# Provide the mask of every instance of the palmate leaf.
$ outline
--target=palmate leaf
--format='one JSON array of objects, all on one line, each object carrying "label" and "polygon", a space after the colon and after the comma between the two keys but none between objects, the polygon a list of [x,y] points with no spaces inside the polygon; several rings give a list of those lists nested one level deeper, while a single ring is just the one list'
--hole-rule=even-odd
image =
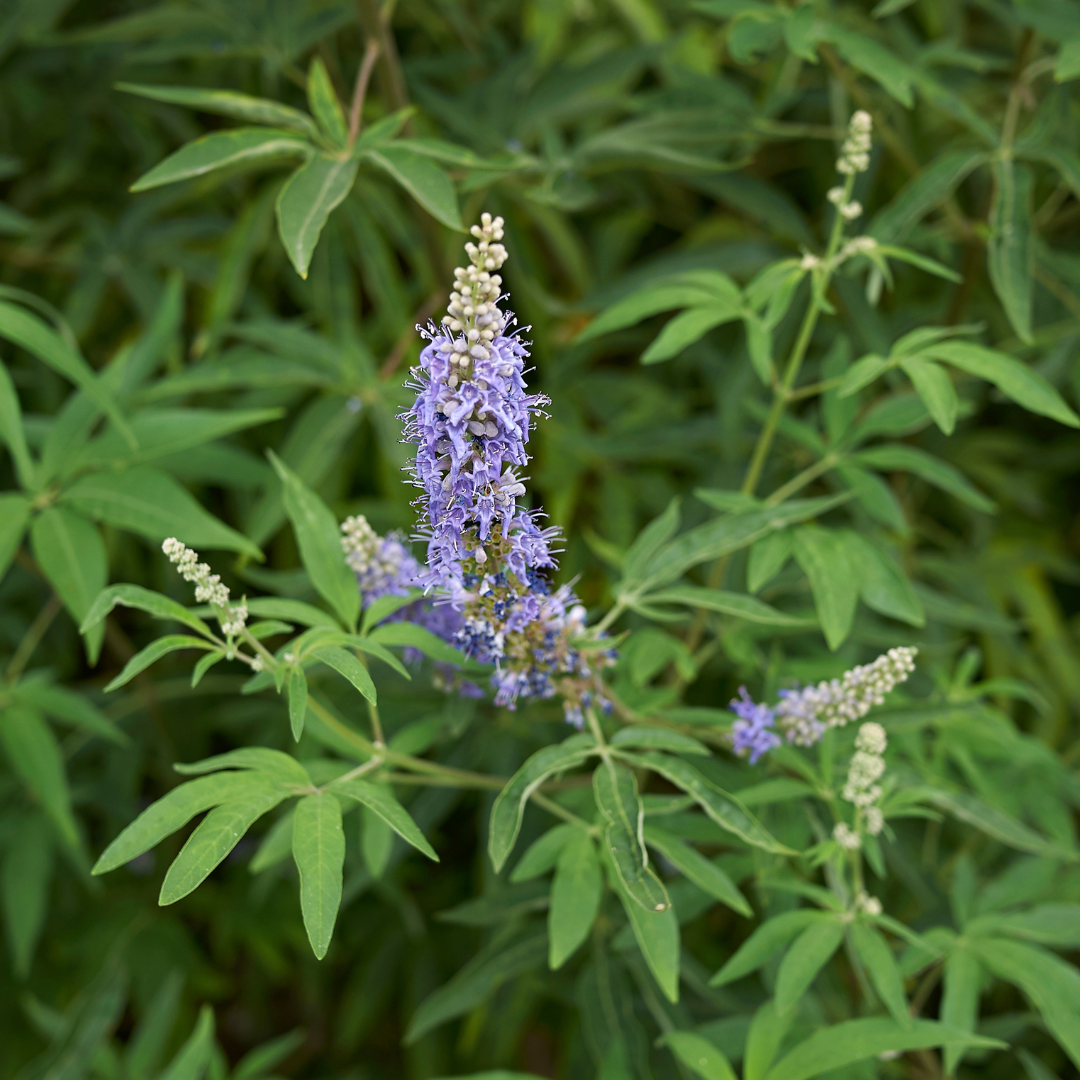
[{"label": "palmate leaf", "polygon": [[303,920],[312,949],[317,959],[323,959],[328,949],[341,901],[345,844],[340,804],[332,794],[322,792],[302,797],[297,804],[293,816],[292,852],[300,878],[300,897]]}]

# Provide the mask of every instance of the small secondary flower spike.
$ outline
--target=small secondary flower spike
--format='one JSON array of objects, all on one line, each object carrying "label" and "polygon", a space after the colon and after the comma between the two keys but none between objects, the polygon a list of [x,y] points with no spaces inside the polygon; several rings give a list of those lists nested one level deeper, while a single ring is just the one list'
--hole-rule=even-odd
[{"label": "small secondary flower spike", "polygon": [[528,355],[526,344],[508,330],[514,318],[500,309],[502,279],[498,272],[507,259],[502,220],[485,213],[471,231],[477,242],[465,245],[470,265],[454,270],[455,283],[442,325],[421,331],[428,340],[409,384],[418,397],[404,416],[406,438],[417,445],[412,478],[424,494],[417,500],[428,545],[427,565],[417,581],[462,615],[454,641],[468,656],[497,665],[493,680],[498,704],[513,706],[519,697],[563,697],[568,720],[583,723],[583,710],[594,703],[608,707],[599,696],[595,670],[611,661],[607,650],[584,653],[572,643],[584,631],[585,613],[568,586],[552,592],[542,571],[556,567],[553,549],[558,530],[540,525],[542,513],[518,506],[526,488],[518,471],[529,462],[528,443],[534,415],[541,414],[549,399],[526,391],[524,362]]},{"label": "small secondary flower spike", "polygon": [[213,574],[208,564],[199,562],[198,553],[174,538],[167,538],[162,545],[162,549],[184,579],[194,584],[196,600],[201,603],[208,603],[214,608],[223,632],[230,639],[242,633],[245,627],[248,615],[246,600],[241,600],[239,604],[229,607],[230,593],[228,587],[222,584],[219,575]]}]

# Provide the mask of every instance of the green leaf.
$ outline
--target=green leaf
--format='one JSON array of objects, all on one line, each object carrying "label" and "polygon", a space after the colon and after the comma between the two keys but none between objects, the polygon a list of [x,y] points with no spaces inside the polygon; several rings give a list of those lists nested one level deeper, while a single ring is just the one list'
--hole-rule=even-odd
[{"label": "green leaf", "polygon": [[759,926],[710,980],[710,986],[720,986],[740,979],[758,969],[793,938],[812,925],[825,921],[835,921],[831,915],[812,909],[800,909],[775,916]]},{"label": "green leaf", "polygon": [[368,635],[368,639],[374,643],[390,646],[403,646],[417,649],[421,653],[438,662],[455,664],[460,667],[469,667],[469,662],[463,653],[451,646],[424,627],[405,621],[395,621],[375,627]]},{"label": "green leaf", "polygon": [[666,910],[671,904],[662,882],[649,866],[643,835],[644,813],[633,772],[608,760],[602,760],[593,773],[593,791],[596,804],[607,823],[604,835],[605,853],[616,872],[627,896],[649,912]]},{"label": "green leaf", "polygon": [[336,518],[322,500],[288,467],[270,451],[269,456],[283,483],[285,510],[293,526],[302,560],[314,586],[351,630],[355,631],[362,602],[354,573],[346,563]]},{"label": "green leaf", "polygon": [[6,338],[28,351],[81,389],[109,418],[130,446],[136,445],[133,433],[112,396],[80,354],[74,344],[47,325],[42,319],[21,307],[0,300],[0,337]]},{"label": "green leaf", "polygon": [[[741,594],[697,586],[682,586],[648,594],[644,599],[648,604],[675,603],[706,610],[715,611],[761,625],[796,627],[805,627],[813,624],[812,620],[789,615],[755,598]],[[791,538],[789,533],[773,533],[787,538],[786,542],[790,550]]]},{"label": "green leaf", "polygon": [[705,1080],[738,1080],[728,1060],[718,1047],[703,1036],[689,1031],[669,1031],[663,1037],[663,1041],[672,1051],[679,1061]]},{"label": "green leaf", "polygon": [[670,904],[662,910],[648,910],[630,896],[612,863],[609,851],[604,848],[604,858],[609,871],[609,882],[619,898],[629,921],[637,945],[665,997],[672,1002],[677,1002],[679,989],[680,939],[679,923],[674,909]]},{"label": "green leaf", "polygon": [[529,846],[516,865],[510,876],[511,883],[518,883],[534,879],[552,869],[556,864],[559,854],[572,835],[576,827],[572,824],[565,823],[551,828]]},{"label": "green leaf", "polygon": [[665,750],[670,752],[709,756],[712,752],[697,739],[671,729],[652,726],[633,725],[620,729],[611,740],[611,746]]},{"label": "green leaf", "polygon": [[[893,953],[886,940],[880,932],[861,920],[856,920],[850,927],[851,942],[857,956],[868,972],[877,994],[900,1026],[905,1028],[910,1026],[911,1018],[900,971]],[[945,1023],[956,1026],[953,1020],[942,1014],[942,1018]],[[946,1069],[950,1076],[954,1070]]]},{"label": "green leaf", "polygon": [[277,805],[291,794],[280,786],[268,784],[261,793],[252,792],[217,806],[211,810],[189,837],[168,869],[159,894],[159,905],[166,906],[175,903],[196,889],[227,856],[257,819]]},{"label": "green leaf", "polygon": [[13,769],[30,790],[54,824],[66,844],[75,851],[79,845],[79,835],[71,807],[71,799],[60,748],[52,730],[37,710],[21,705],[12,704],[0,712],[0,742]]},{"label": "green leaf", "polygon": [[341,901],[345,844],[340,803],[333,795],[322,792],[303,797],[298,801],[293,817],[292,851],[300,879],[300,897],[303,920],[310,944],[317,959],[323,959],[329,946]]},{"label": "green leaf", "polygon": [[294,130],[307,136],[317,136],[319,130],[307,114],[276,101],[227,90],[178,86],[164,86],[118,82],[115,89],[127,93],[162,102],[181,105],[201,111],[245,121]]},{"label": "green leaf", "polygon": [[49,909],[48,887],[52,876],[53,846],[48,823],[37,814],[20,820],[9,838],[0,876],[0,893],[11,952],[14,972],[19,979],[25,979],[30,971],[33,954]]},{"label": "green leaf", "polygon": [[391,144],[364,151],[362,157],[378,167],[392,178],[430,214],[449,228],[459,231],[463,230],[454,184],[447,173],[425,156],[408,149]]},{"label": "green leaf", "polygon": [[894,444],[875,447],[858,452],[852,460],[879,470],[899,470],[909,472],[953,495],[974,509],[986,513],[994,513],[997,508],[995,503],[975,488],[960,471],[950,464],[916,447],[903,444]]},{"label": "green leaf", "polygon": [[4,576],[19,547],[31,514],[31,501],[23,495],[0,493],[0,580]]},{"label": "green leaf", "polygon": [[846,530],[838,534],[849,559],[849,574],[856,579],[862,600],[875,611],[917,627],[925,626],[926,618],[922,606],[910,582],[899,567],[861,534]]},{"label": "green leaf", "polygon": [[676,497],[671,500],[663,513],[654,519],[640,532],[623,557],[622,566],[623,577],[628,582],[639,578],[658,550],[669,541],[678,529],[680,517],[680,500]]},{"label": "green leaf", "polygon": [[253,746],[241,748],[191,763],[176,763],[173,767],[176,772],[185,775],[200,775],[230,768],[252,770],[262,773],[276,782],[310,787],[312,781],[307,769],[298,761],[287,753],[269,748]]},{"label": "green leaf", "polygon": [[596,745],[590,736],[579,734],[571,736],[560,745],[547,746],[530,756],[505,785],[494,803],[491,813],[488,850],[494,868],[497,874],[512,851],[519,832],[526,802],[537,788],[552,775],[580,765],[598,751]]},{"label": "green leaf", "polygon": [[307,707],[308,689],[306,677],[300,668],[294,668],[288,673],[287,682],[288,706],[291,732],[295,741],[299,741],[304,729]]},{"label": "green leaf", "polygon": [[1080,37],[1074,37],[1061,43],[1054,71],[1055,81],[1060,82],[1069,81],[1080,77]]},{"label": "green leaf", "polygon": [[323,627],[335,630],[340,626],[330,614],[312,605],[297,600],[277,597],[260,597],[246,601],[251,615],[263,618],[275,618],[309,627]]},{"label": "green leaf", "polygon": [[323,61],[319,57],[315,57],[310,66],[307,79],[307,95],[309,107],[324,135],[338,148],[342,148],[346,145],[348,137],[348,128],[342,108]]},{"label": "green leaf", "polygon": [[959,399],[948,372],[937,364],[918,356],[905,356],[900,359],[900,367],[905,371],[938,427],[947,435],[953,433],[959,409]]},{"label": "green leaf", "polygon": [[778,1013],[783,1014],[792,1011],[822,969],[839,947],[844,937],[844,924],[835,917],[828,917],[814,922],[803,930],[787,951],[777,972],[775,999]]},{"label": "green leaf", "polygon": [[138,534],[157,542],[174,537],[195,548],[239,551],[261,561],[262,553],[252,542],[208,513],[191,494],[166,472],[149,466],[136,466],[121,472],[101,472],[81,477],[61,494],[59,501],[86,516]]},{"label": "green leaf", "polygon": [[622,756],[636,767],[645,767],[659,774],[692,797],[704,810],[708,816],[725,830],[738,836],[746,843],[777,854],[794,854],[791,850],[774,838],[741,803],[736,797],[722,790],[690,764],[679,759],[650,752],[642,754]]},{"label": "green leaf", "polygon": [[892,368],[893,364],[892,360],[876,354],[870,354],[853,363],[845,372],[837,392],[840,398],[846,398],[874,382],[880,375]]},{"label": "green leaf", "polygon": [[748,902],[730,877],[715,863],[706,858],[684,841],[659,827],[647,822],[644,829],[644,837],[646,844],[661,852],[670,863],[703,891],[749,919],[753,911]]},{"label": "green leaf", "polygon": [[789,530],[780,530],[769,533],[751,546],[747,567],[747,587],[751,593],[756,593],[776,575],[786,564],[790,558],[794,548],[794,533]]},{"label": "green leaf", "polygon": [[373,706],[377,701],[376,688],[366,667],[356,656],[344,649],[333,646],[326,646],[313,650],[310,655],[343,675]]},{"label": "green leaf", "polygon": [[1031,412],[1047,416],[1071,427],[1080,427],[1080,419],[1065,402],[1057,391],[1042,375],[1005,354],[973,343],[962,341],[949,341],[934,345],[924,350],[926,354],[994,384],[1004,394]]},{"label": "green leaf", "polygon": [[795,559],[806,574],[809,581],[820,623],[829,648],[835,652],[847,637],[852,627],[858,596],[858,581],[851,572],[846,546],[842,538],[834,532],[817,526],[802,526],[795,531],[794,548]]},{"label": "green leaf", "polygon": [[258,874],[278,864],[288,858],[292,851],[293,819],[294,808],[291,808],[273,824],[263,837],[259,847],[249,865],[249,873]]},{"label": "green leaf", "polygon": [[700,339],[711,329],[739,318],[742,313],[740,307],[727,308],[713,306],[706,308],[691,308],[681,313],[668,322],[658,336],[646,350],[641,359],[642,364],[653,364],[672,358]]},{"label": "green leaf", "polygon": [[360,806],[361,833],[361,848],[364,861],[372,876],[376,879],[381,878],[388,864],[392,852],[394,832],[382,817],[366,806]]},{"label": "green leaf", "polygon": [[27,445],[18,395],[4,364],[0,362],[0,441],[7,445],[12,457],[20,486],[28,490],[35,490],[35,468]]},{"label": "green leaf", "polygon": [[844,464],[835,469],[843,483],[853,491],[868,514],[887,528],[900,535],[905,536],[910,532],[903,508],[890,486],[878,476],[868,470],[848,464]]},{"label": "green leaf", "polygon": [[[144,611],[156,618],[177,621],[208,637],[213,636],[210,627],[201,619],[172,599],[137,585],[121,584],[108,587],[98,594],[80,626],[80,632],[85,633],[99,623],[118,605]],[[261,601],[251,601],[255,605]]]},{"label": "green leaf", "polygon": [[404,807],[397,800],[388,786],[358,779],[335,781],[327,790],[353,799],[365,806],[380,817],[404,840],[432,860],[438,862],[439,857]]},{"label": "green leaf", "polygon": [[775,374],[772,356],[773,344],[771,330],[765,320],[751,311],[743,311],[741,315],[746,329],[748,350],[752,366],[762,385],[768,387],[772,385]]},{"label": "green leaf", "polygon": [[[30,531],[31,546],[34,556],[49,582],[78,625],[86,618],[95,598],[107,583],[107,559],[104,544],[97,529],[84,518],[63,507],[52,506],[45,509],[32,520]],[[96,662],[103,635],[103,628],[86,635],[86,651],[91,663]]]},{"label": "green leaf", "polygon": [[211,1005],[203,1005],[201,1009],[194,1029],[170,1063],[160,1075],[159,1080],[201,1080],[211,1061],[215,1047],[214,1036],[214,1014]]},{"label": "green leaf", "polygon": [[821,36],[833,44],[846,62],[877,82],[894,98],[909,109],[913,106],[912,75],[909,66],[886,48],[873,39],[829,23]]},{"label": "green leaf", "polygon": [[[945,959],[943,970],[943,991],[940,1012],[941,1021],[950,1026],[970,1033],[974,1031],[978,1022],[979,993],[983,975],[978,959],[971,951],[961,946],[949,952]],[[946,1047],[944,1061],[947,1074],[953,1075],[963,1056],[964,1046],[954,1044]]]},{"label": "green leaf", "polygon": [[91,873],[97,875],[106,873],[130,861],[154,846],[171,833],[181,828],[197,814],[231,800],[261,799],[279,791],[284,798],[287,791],[259,773],[228,771],[204,776],[176,787],[145,810],[115,838],[98,859]]},{"label": "green leaf", "polygon": [[22,680],[8,690],[14,700],[40,710],[50,717],[76,726],[104,738],[117,745],[128,745],[130,740],[119,728],[84,696],[58,685],[52,685],[37,678],[30,677]]},{"label": "green leaf", "polygon": [[904,1028],[891,1019],[860,1019],[846,1021],[823,1028],[790,1050],[766,1075],[764,1080],[807,1080],[856,1062],[888,1053],[942,1046],[958,1043],[974,1048],[1001,1049],[1007,1045],[994,1039],[969,1034],[932,1021],[914,1020],[909,1028]]},{"label": "green leaf", "polygon": [[204,650],[214,650],[216,646],[204,640],[187,635],[168,635],[158,639],[140,651],[127,662],[120,674],[106,685],[105,692],[110,692],[124,685],[159,659],[177,650],[194,648]]},{"label": "green leaf", "polygon": [[403,596],[390,594],[378,597],[364,608],[360,626],[360,634],[366,634],[386,618],[403,608],[413,603],[424,595],[422,590],[410,588],[408,595]]},{"label": "green leaf", "polygon": [[987,264],[992,285],[1015,332],[1025,342],[1032,342],[1033,277],[1032,272],[1031,206],[1034,178],[1030,168],[1016,162],[1013,157],[1002,155],[993,162],[994,192],[989,221],[990,235],[987,245]]},{"label": "green leaf", "polygon": [[559,969],[588,936],[600,907],[603,891],[602,872],[593,841],[586,829],[578,827],[574,829],[559,855],[552,884],[548,920],[549,966],[553,971]]},{"label": "green leaf", "polygon": [[230,167],[251,167],[291,157],[309,157],[313,151],[311,144],[303,138],[286,130],[249,127],[211,133],[187,144],[154,167],[132,184],[129,191],[140,192],[164,185],[198,177],[219,169]]},{"label": "green leaf", "polygon": [[345,199],[352,187],[359,163],[353,158],[341,158],[320,153],[313,156],[290,176],[280,191],[276,204],[279,233],[287,254],[300,277],[306,279],[310,262],[320,235],[331,212]]},{"label": "green leaf", "polygon": [[503,939],[498,939],[475,956],[444,985],[428,996],[412,1016],[406,1029],[404,1044],[411,1045],[427,1033],[447,1021],[470,1012],[489,998],[504,982],[545,965],[548,950],[546,934],[538,934],[507,946]]},{"label": "green leaf", "polygon": [[762,1080],[778,1053],[792,1023],[796,1017],[795,1012],[781,1013],[777,1011],[774,999],[769,999],[758,1008],[753,1017],[747,1034],[744,1057],[744,1080]]}]

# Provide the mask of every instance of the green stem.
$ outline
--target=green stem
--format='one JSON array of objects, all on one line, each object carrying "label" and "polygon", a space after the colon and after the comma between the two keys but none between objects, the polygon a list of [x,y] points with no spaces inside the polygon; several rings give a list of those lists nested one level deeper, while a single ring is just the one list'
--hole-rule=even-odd
[{"label": "green stem", "polygon": [[10,662],[4,676],[4,683],[9,686],[16,683],[53,620],[61,608],[61,602],[54,592],[35,618],[19,645]]},{"label": "green stem", "polygon": [[839,464],[840,456],[829,454],[798,474],[771,494],[765,501],[765,506],[775,506],[781,503],[810,482]]}]

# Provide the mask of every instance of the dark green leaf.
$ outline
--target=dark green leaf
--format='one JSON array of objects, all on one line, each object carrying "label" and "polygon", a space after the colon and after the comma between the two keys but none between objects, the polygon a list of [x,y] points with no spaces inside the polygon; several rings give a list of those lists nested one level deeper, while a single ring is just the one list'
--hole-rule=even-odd
[{"label": "dark green leaf", "polygon": [[454,184],[447,173],[428,158],[413,151],[390,144],[363,151],[363,158],[371,162],[391,177],[429,213],[439,221],[454,230],[463,231]]},{"label": "dark green leaf", "polygon": [[333,783],[329,790],[357,801],[379,816],[399,835],[408,843],[437,863],[439,857],[404,807],[399,803],[388,786],[359,779],[353,779]]},{"label": "dark green leaf", "polygon": [[560,968],[588,936],[599,909],[603,890],[602,874],[594,843],[585,828],[576,828],[563,846],[557,862],[551,889],[551,899],[548,917],[549,967],[554,970]]},{"label": "dark green leaf", "polygon": [[289,177],[275,202],[280,237],[291,262],[301,278],[306,278],[316,244],[330,214],[347,196],[352,187],[359,163],[353,158],[341,158],[320,153],[313,156]]}]

